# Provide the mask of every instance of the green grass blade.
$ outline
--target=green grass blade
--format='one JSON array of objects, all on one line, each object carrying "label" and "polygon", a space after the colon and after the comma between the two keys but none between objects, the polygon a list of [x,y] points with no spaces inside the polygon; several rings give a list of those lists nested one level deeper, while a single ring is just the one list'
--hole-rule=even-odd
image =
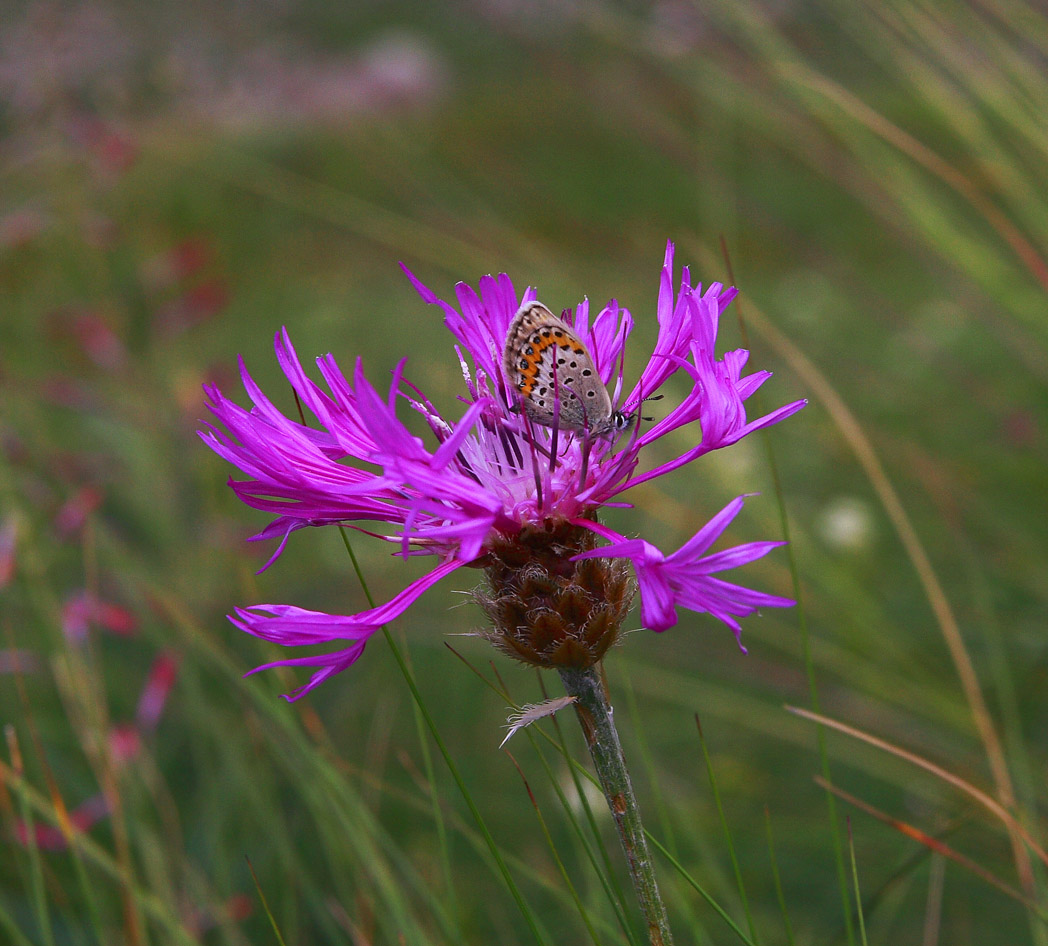
[{"label": "green grass blade", "polygon": [[586,929],[591,941],[597,946],[601,946],[601,941],[589,915],[558,851],[536,798],[519,764],[512,754],[505,750],[511,761],[516,768],[530,800],[544,838],[566,888]]},{"label": "green grass blade", "polygon": [[580,780],[580,773],[584,773],[591,783],[599,787],[595,777],[580,763],[576,763],[569,751],[565,735],[558,719],[554,716],[550,719],[556,735],[555,741],[564,759],[568,761],[568,768],[579,803],[585,815],[590,831],[601,857],[605,869],[598,875],[607,879],[615,893],[613,902],[624,930],[634,943],[637,935],[628,919],[629,914],[625,894],[619,882],[607,847],[604,843],[597,819]]},{"label": "green grass blade", "polygon": [[[383,634],[405,681],[433,739],[437,746],[483,838],[489,852],[508,891],[517,905],[537,943],[546,944],[546,939],[540,929],[533,911],[528,906],[515,882],[483,817],[464,781],[455,762],[441,736],[434,720],[425,704],[400,648],[387,628],[383,627]],[[355,571],[367,597],[371,600],[366,581],[345,530],[341,532]]]},{"label": "green grass blade", "polygon": [[868,946],[865,925],[864,913],[856,861],[853,836],[851,828],[851,819],[847,818],[847,830],[850,866],[853,885],[853,890],[855,901],[855,908],[862,946]]},{"label": "green grass blade", "polygon": [[675,869],[680,877],[708,903],[745,946],[758,946],[755,942],[743,931],[728,913],[686,869],[680,861],[671,854],[664,844],[647,832],[648,840],[669,862]]},{"label": "green grass blade", "polygon": [[714,770],[701,724],[699,715],[695,713],[695,721],[709,782],[724,835],[736,883],[736,887],[741,901],[752,941],[759,945],[759,941],[744,884],[731,830],[724,809]]},{"label": "green grass blade", "polygon": [[[657,819],[667,847],[675,857],[679,857],[669,812],[664,795],[660,788],[661,782],[653,755],[641,722],[642,717],[637,705],[635,691],[628,674],[623,672],[626,696],[626,703],[640,753],[642,767],[645,772],[655,805]],[[697,942],[705,941],[709,938],[687,900],[685,900],[678,906],[685,915],[685,919]]]},{"label": "green grass blade", "polygon": [[33,942],[22,932],[9,912],[3,904],[0,904],[0,927],[10,939],[11,946],[33,946]]},{"label": "green grass blade", "polygon": [[265,913],[268,919],[279,946],[287,946],[278,924],[270,908],[269,904],[253,866],[249,858],[246,858],[247,865],[254,883],[256,891]]},{"label": "green grass blade", "polygon": [[770,811],[766,804],[765,813],[766,833],[769,855],[777,901],[779,905],[783,921],[783,925],[787,946],[794,946],[794,936],[791,921],[782,886],[778,863],[775,853],[774,841]]},{"label": "green grass blade", "polygon": [[[640,946],[637,936],[627,918],[621,890],[608,875],[607,853],[604,849],[605,862],[603,869],[599,862],[593,844],[603,845],[598,833],[594,842],[587,836],[545,755],[541,752],[534,734],[530,731],[535,727],[529,727],[525,732],[544,770],[582,850],[602,888],[606,899],[614,913],[621,930],[630,942]],[[588,805],[582,790],[582,785],[575,767],[568,765],[580,804],[587,813],[591,832],[595,829],[592,810]]]},{"label": "green grass blade", "polygon": [[17,735],[13,725],[7,724],[5,731],[11,763],[11,770],[15,777],[13,788],[18,800],[18,810],[26,835],[26,849],[29,861],[29,872],[31,900],[36,918],[39,933],[45,946],[56,946],[47,900],[42,861],[36,835],[36,822],[29,797],[27,784],[24,780],[22,757]]}]

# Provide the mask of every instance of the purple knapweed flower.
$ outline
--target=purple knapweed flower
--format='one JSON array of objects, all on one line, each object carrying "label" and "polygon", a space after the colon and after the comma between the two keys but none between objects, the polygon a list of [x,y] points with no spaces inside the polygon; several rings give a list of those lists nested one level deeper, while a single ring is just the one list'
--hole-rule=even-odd
[{"label": "purple knapweed flower", "polygon": [[[741,509],[743,497],[737,498],[670,556],[641,539],[628,539],[598,521],[601,506],[625,506],[620,494],[794,414],[806,403],[798,400],[751,421],[743,404],[771,374],[761,371],[742,377],[749,352],[737,350],[715,357],[718,320],[737,290],[693,285],[686,267],[677,293],[672,286],[673,243],[665,253],[656,311],[659,329],[655,349],[634,386],[624,395],[623,356],[634,319],[613,300],[591,319],[588,301],[580,303],[569,321],[616,405],[633,422],[617,436],[589,436],[582,431],[541,426],[529,417],[504,374],[503,353],[511,321],[522,305],[536,298],[531,288],[518,297],[508,276],[481,278],[478,292],[461,282],[456,288],[457,306],[443,301],[404,268],[425,302],[441,306],[455,345],[467,392],[459,419],[448,419],[395,368],[388,392],[381,394],[365,377],[359,358],[350,382],[329,354],[316,360],[327,390],[307,377],[285,330],[276,337],[276,356],[301,405],[316,417],[317,428],[285,417],[262,392],[241,364],[242,380],[254,406],[246,411],[209,386],[210,409],[226,429],[209,425],[200,435],[210,447],[249,477],[229,484],[246,504],[276,516],[254,539],[280,539],[275,558],[296,528],[367,521],[386,525],[382,533],[368,532],[397,546],[397,555],[434,555],[438,565],[381,606],[344,617],[273,603],[237,610],[232,623],[250,634],[288,646],[340,643],[335,652],[280,660],[258,668],[297,664],[313,668],[312,678],[287,698],[294,700],[358,660],[369,638],[384,624],[404,613],[427,589],[463,565],[485,568],[487,586],[474,594],[494,626],[489,638],[514,657],[544,666],[588,666],[600,660],[618,634],[634,594],[629,565],[638,578],[644,626],[660,632],[677,622],[677,607],[711,614],[739,633],[737,620],[762,606],[790,606],[793,601],[724,582],[713,574],[756,560],[782,542],[758,542],[707,555],[709,548]],[[694,421],[702,432],[695,446],[649,469],[638,469],[646,447]],[[650,425],[636,414],[677,373],[691,386],[683,400]],[[396,414],[401,402],[422,416],[434,436],[430,449]]]}]

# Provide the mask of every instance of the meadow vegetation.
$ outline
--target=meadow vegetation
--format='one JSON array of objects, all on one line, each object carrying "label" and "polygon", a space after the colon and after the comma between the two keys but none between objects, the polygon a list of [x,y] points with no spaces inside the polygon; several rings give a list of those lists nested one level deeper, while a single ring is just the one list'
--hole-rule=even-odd
[{"label": "meadow vegetation", "polygon": [[[345,545],[335,530],[299,530],[275,565],[258,575],[275,545],[245,541],[267,523],[225,486],[232,471],[197,439],[207,382],[240,399],[237,356],[286,413],[296,406],[273,357],[273,336],[286,325],[304,362],[331,351],[347,372],[358,355],[378,385],[402,358],[429,397],[456,417],[462,379],[449,334],[399,270],[402,260],[441,296],[500,271],[557,309],[616,298],[634,314],[638,371],[654,342],[659,267],[667,238],[698,280],[738,286],[720,348],[751,348],[751,368],[774,370],[752,414],[803,396],[810,406],[785,423],[624,497],[637,507],[611,522],[674,549],[739,492],[758,492],[729,530],[730,544],[789,535],[790,548],[746,567],[749,584],[801,603],[743,620],[744,656],[721,624],[688,612],[664,635],[633,628],[605,663],[678,943],[1047,943],[1045,882],[1048,415],[1048,13],[1021,0],[893,0],[864,4],[765,2],[345,4],[291,0],[258,7],[41,3],[0,15],[0,718],[0,941],[15,944],[644,943],[606,813],[588,795],[582,739],[566,713],[499,744],[512,709],[560,694],[559,682],[514,665],[472,633],[482,626],[467,568],[390,628],[470,801],[464,799],[386,642],[376,638],[360,663],[293,705],[279,698],[305,680],[290,669],[243,675],[283,652],[235,630],[224,617],[237,605],[265,600],[348,614],[368,605]],[[349,537],[371,593],[385,601],[422,569]],[[500,849],[520,900],[492,860],[483,829]]]}]

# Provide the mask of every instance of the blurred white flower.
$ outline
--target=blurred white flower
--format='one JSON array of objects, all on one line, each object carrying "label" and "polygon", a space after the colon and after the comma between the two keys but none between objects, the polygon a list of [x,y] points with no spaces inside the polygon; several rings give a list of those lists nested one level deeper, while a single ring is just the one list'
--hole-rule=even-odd
[{"label": "blurred white flower", "polygon": [[827,545],[836,550],[857,552],[868,549],[872,544],[875,533],[874,518],[869,503],[857,497],[840,496],[833,499],[825,505],[816,517],[815,526],[818,534]]}]

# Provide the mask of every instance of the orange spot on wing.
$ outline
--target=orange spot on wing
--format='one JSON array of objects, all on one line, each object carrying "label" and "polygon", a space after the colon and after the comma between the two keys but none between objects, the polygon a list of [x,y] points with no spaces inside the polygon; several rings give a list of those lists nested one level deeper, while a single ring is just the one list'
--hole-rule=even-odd
[{"label": "orange spot on wing", "polygon": [[551,347],[555,347],[558,343],[558,339],[564,339],[563,333],[554,332],[548,337],[542,337],[536,342],[533,338],[528,342],[533,350],[531,354],[521,353],[521,359],[528,363],[526,368],[520,369],[521,380],[525,382],[523,386],[518,385],[518,391],[525,397],[529,397],[535,386],[539,367],[543,359],[544,353]]}]

